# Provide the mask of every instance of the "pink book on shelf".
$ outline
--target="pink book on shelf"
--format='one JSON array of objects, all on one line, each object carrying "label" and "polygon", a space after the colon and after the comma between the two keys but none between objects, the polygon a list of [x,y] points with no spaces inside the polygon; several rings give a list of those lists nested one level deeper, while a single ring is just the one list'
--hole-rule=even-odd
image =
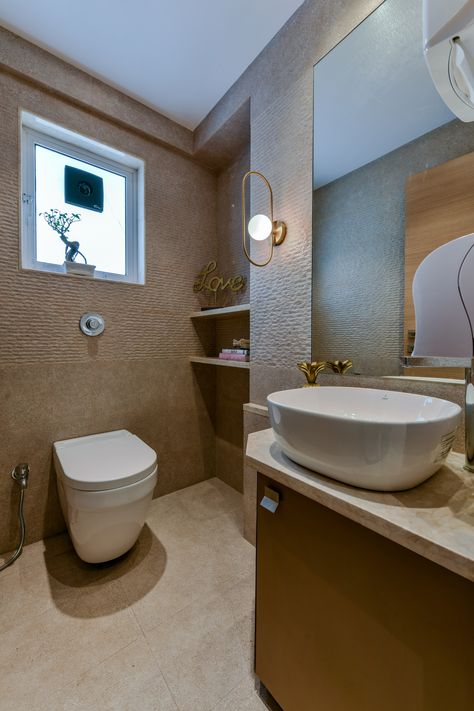
[{"label": "pink book on shelf", "polygon": [[242,354],[241,354],[220,353],[219,356],[220,359],[225,360],[238,361],[245,362],[249,362],[249,356]]}]

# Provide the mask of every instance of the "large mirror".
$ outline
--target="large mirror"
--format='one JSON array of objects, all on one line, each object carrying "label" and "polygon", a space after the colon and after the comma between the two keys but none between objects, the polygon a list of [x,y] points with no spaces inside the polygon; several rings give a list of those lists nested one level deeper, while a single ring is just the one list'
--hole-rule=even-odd
[{"label": "large mirror", "polygon": [[423,55],[422,0],[385,0],[371,15],[314,67],[313,269],[312,354],[314,360],[353,359],[354,373],[373,376],[406,374],[401,367],[400,357],[411,352],[415,327],[411,293],[414,271],[425,255],[444,242],[474,231],[474,124],[458,121],[441,100],[432,82]]}]

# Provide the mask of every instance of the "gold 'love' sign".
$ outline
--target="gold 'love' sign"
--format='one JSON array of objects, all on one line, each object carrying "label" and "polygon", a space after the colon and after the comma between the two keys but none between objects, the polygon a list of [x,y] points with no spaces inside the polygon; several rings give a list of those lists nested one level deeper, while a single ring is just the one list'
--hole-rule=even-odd
[{"label": "gold 'love' sign", "polygon": [[238,275],[230,277],[226,280],[221,276],[214,275],[209,278],[209,275],[216,271],[217,267],[217,261],[213,260],[208,263],[199,273],[193,286],[193,292],[198,292],[207,291],[216,294],[219,290],[223,291],[227,289],[233,292],[237,292],[243,289],[246,284],[246,277],[242,275]]}]

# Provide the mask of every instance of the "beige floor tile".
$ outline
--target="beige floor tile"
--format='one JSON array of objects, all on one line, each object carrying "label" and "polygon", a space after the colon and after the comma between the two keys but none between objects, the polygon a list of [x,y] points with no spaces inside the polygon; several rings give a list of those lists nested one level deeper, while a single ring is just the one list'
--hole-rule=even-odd
[{"label": "beige floor tile", "polygon": [[241,511],[234,511],[202,522],[196,534],[195,539],[209,548],[211,554],[220,556],[222,565],[228,567],[229,573],[237,571],[240,577],[254,570],[255,562],[255,548],[243,538],[243,519]]},{"label": "beige floor tile", "polygon": [[221,587],[222,591],[208,599],[190,605],[170,618],[164,619],[153,629],[146,634],[167,683],[181,711],[209,711],[233,689],[250,672],[252,664],[252,651],[249,643],[253,626],[253,600],[248,599],[249,582],[246,578],[237,583]]},{"label": "beige floor tile", "polygon": [[[5,709],[10,708],[31,710],[45,701],[60,688],[75,681],[87,671],[141,636],[141,631],[130,609],[123,609],[122,593],[116,582],[105,587],[97,587],[80,596],[69,596],[64,610],[53,606],[45,612],[21,622],[15,627],[0,634],[1,699]],[[110,614],[111,609],[120,611]]]},{"label": "beige floor tile", "polygon": [[[29,562],[41,561],[44,560],[44,555],[47,550],[50,555],[56,555],[72,549],[72,544],[68,534],[65,532],[55,536],[31,543],[24,547],[18,561]],[[12,551],[9,553],[2,553],[0,556],[0,561],[9,557]],[[5,572],[13,570],[17,566],[17,562],[15,565],[7,569]]]},{"label": "beige floor tile", "polygon": [[[31,544],[26,545],[16,563],[8,568],[0,574],[0,580],[17,569],[20,564],[34,564],[35,562],[44,563],[46,552],[50,557],[72,549],[72,543],[67,533],[62,533],[44,540],[41,540]],[[4,562],[10,556],[13,551],[0,555],[0,563]]]},{"label": "beige floor tile", "polygon": [[260,698],[255,688],[255,679],[253,675],[248,675],[222,700],[216,705],[212,711],[267,711],[267,707]]},{"label": "beige floor tile", "polygon": [[182,539],[188,539],[194,537],[203,521],[192,515],[187,507],[183,505],[182,496],[182,492],[176,492],[176,494],[172,494],[153,500],[147,518],[147,524],[152,532],[159,537],[160,542],[166,547],[171,546],[179,546]]},{"label": "beige floor tile", "polygon": [[[44,547],[37,544],[26,547],[24,552],[15,564],[11,566],[9,575],[0,574],[0,631],[3,631],[43,612],[54,606],[56,601],[76,590],[74,568],[78,560],[72,550],[56,555],[51,555],[45,552]],[[64,575],[58,577],[54,575],[54,570],[64,570]]]},{"label": "beige floor tile", "polygon": [[154,680],[145,688],[141,690],[138,698],[130,694],[125,694],[118,703],[113,701],[112,704],[101,707],[104,711],[178,711],[178,708],[174,702],[162,675],[160,677]]},{"label": "beige floor tile", "polygon": [[[82,615],[82,605],[77,606],[75,601],[86,599],[90,591],[104,591],[103,599],[105,604],[97,607],[95,613],[99,616],[112,614],[129,606],[128,600],[124,596],[118,583],[124,561],[113,566],[93,566],[82,562],[77,556],[72,548],[52,539],[45,548],[36,544],[26,547],[25,552],[11,568],[11,573],[7,576],[0,575],[0,633],[24,623],[29,619],[52,608],[56,608],[73,617]],[[107,595],[108,586],[115,582],[115,589],[121,594]],[[130,560],[125,564],[130,566]],[[35,547],[34,551],[28,550]]]},{"label": "beige floor tile", "polygon": [[170,543],[179,543],[182,537],[188,538],[195,535],[203,521],[219,517],[226,513],[235,512],[241,513],[242,507],[242,495],[218,479],[214,478],[160,498],[156,499],[152,502],[147,520],[153,530],[158,529],[161,541],[165,544]]},{"label": "beige floor tile", "polygon": [[148,644],[144,638],[140,638],[85,673],[75,682],[58,691],[50,701],[44,711],[138,711],[179,711],[166,684]]},{"label": "beige floor tile", "polygon": [[114,604],[121,605],[120,609],[130,608],[134,597],[125,595],[123,582],[132,579],[138,583],[138,595],[145,595],[148,589],[154,586],[162,574],[166,559],[162,546],[153,535],[147,526],[145,526],[136,545],[130,553],[113,562],[100,565],[92,565],[82,562],[74,552],[67,553],[56,556],[47,562],[47,569],[53,597],[56,605],[63,607],[68,604],[68,597],[87,594],[89,590],[102,589],[107,590],[109,585],[114,585],[122,592],[114,601],[110,600],[110,613],[115,612]]},{"label": "beige floor tile", "polygon": [[34,571],[30,568],[26,568],[18,561],[11,569],[11,573],[7,575],[0,574],[0,634],[13,627],[14,628],[28,619],[46,611],[53,606],[53,602],[46,572],[43,566],[39,564],[34,565]]},{"label": "beige floor tile", "polygon": [[[198,540],[189,539],[186,541],[182,540],[180,546],[168,551],[157,546],[149,552],[147,560],[143,565],[121,579],[122,588],[143,630],[156,626],[158,620],[174,614],[196,600],[207,599],[223,583],[236,576],[235,568],[229,571],[229,566],[224,563],[222,554],[213,550],[210,546]],[[160,575],[156,576],[156,570],[160,570]]]},{"label": "beige floor tile", "polygon": [[[217,486],[204,487],[205,482],[163,498],[168,500],[154,507],[147,522],[153,543],[139,564],[121,577],[124,594],[132,607],[142,628],[146,630],[155,626],[159,618],[169,617],[193,602],[207,599],[219,589],[222,584],[236,580],[254,570],[255,549],[242,537],[241,509],[235,509],[234,492],[241,501],[241,495],[220,482]],[[194,517],[185,507],[191,508],[192,494],[196,492],[196,500],[213,499],[216,492],[224,512],[217,516],[218,506],[214,503],[208,508],[212,513],[207,517],[202,516],[204,505],[200,508],[198,518]],[[219,493],[223,486],[225,496]],[[182,504],[186,498],[186,506]]]},{"label": "beige floor tile", "polygon": [[0,579],[0,627],[1,711],[192,711],[209,711],[221,702],[223,711],[254,711],[252,692],[245,687],[245,681],[251,680],[255,550],[242,537],[241,495],[215,478],[153,501],[146,526],[133,550],[117,562],[94,567],[79,561],[66,534],[25,547],[23,555]]},{"label": "beige floor tile", "polygon": [[69,536],[66,532],[26,546],[23,550],[20,560],[25,562],[44,561],[46,556],[51,557],[69,551],[73,549],[72,543]]},{"label": "beige floor tile", "polygon": [[[14,574],[15,566],[16,565],[12,564],[0,573],[0,581],[5,579],[5,578]],[[4,563],[9,559],[13,552],[14,551],[11,551],[0,554],[0,566]]]},{"label": "beige floor tile", "polygon": [[199,520],[207,519],[221,515],[226,512],[242,508],[242,496],[236,491],[217,478],[213,478],[190,487],[186,488],[172,494],[174,501],[179,503],[192,519]]}]

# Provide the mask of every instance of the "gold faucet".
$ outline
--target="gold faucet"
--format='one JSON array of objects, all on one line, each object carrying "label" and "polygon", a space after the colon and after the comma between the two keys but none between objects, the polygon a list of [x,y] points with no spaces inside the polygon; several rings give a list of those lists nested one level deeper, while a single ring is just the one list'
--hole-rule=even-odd
[{"label": "gold faucet", "polygon": [[348,359],[342,361],[340,360],[336,360],[331,362],[327,362],[327,366],[332,369],[334,373],[338,373],[344,375],[351,367],[352,369],[353,364],[352,360]]},{"label": "gold faucet", "polygon": [[319,373],[326,369],[330,369],[335,373],[343,375],[351,368],[353,364],[351,360],[348,359],[343,361],[337,360],[331,361],[302,362],[297,364],[298,369],[302,371],[306,376],[307,382],[303,387],[319,387],[320,384],[316,382]]},{"label": "gold faucet", "polygon": [[322,361],[320,362],[301,362],[297,364],[297,367],[305,374],[307,381],[306,385],[303,387],[318,387],[319,385],[316,380],[320,372],[327,368],[327,361]]}]

